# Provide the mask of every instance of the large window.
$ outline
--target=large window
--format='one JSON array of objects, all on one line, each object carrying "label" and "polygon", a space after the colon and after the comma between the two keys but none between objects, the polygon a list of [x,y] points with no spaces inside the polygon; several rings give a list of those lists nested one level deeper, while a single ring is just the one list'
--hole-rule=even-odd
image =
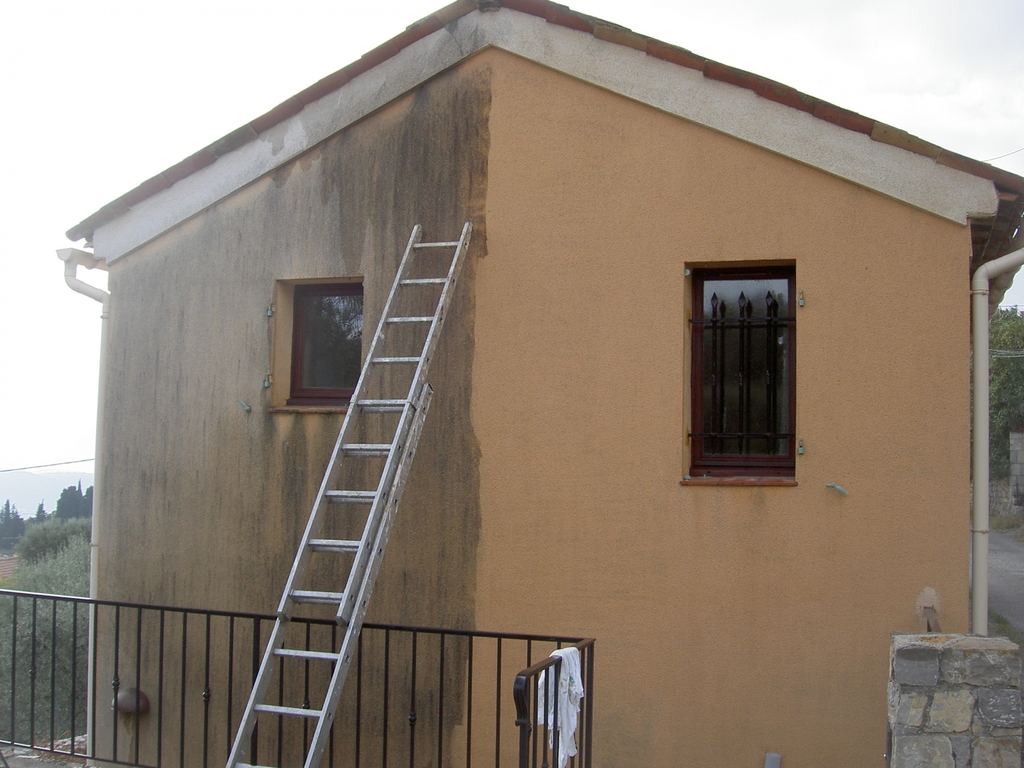
[{"label": "large window", "polygon": [[692,375],[691,476],[793,476],[795,461],[795,336],[794,298],[795,268],[754,268],[697,269],[693,270]]},{"label": "large window", "polygon": [[363,306],[362,285],[357,283],[297,284],[294,289],[290,395],[288,405],[340,404],[347,402],[354,390],[361,368]]}]

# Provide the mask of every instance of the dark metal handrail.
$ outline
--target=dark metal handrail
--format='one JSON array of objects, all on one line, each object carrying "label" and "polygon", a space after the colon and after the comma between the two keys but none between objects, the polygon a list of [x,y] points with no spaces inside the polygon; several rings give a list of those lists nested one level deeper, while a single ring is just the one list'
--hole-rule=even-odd
[{"label": "dark metal handrail", "polygon": [[[223,765],[275,617],[267,614],[191,609],[0,589],[0,742],[111,763],[156,768],[216,768]],[[562,647],[575,644],[588,652],[586,746],[581,752],[589,757],[589,709],[593,677],[592,641],[570,637],[366,623],[323,767],[386,765],[389,760],[415,768],[415,763],[513,766],[516,761],[513,721],[502,714],[502,702],[517,670]],[[269,721],[261,724],[253,742],[252,761],[267,766],[297,765],[310,736],[302,728]],[[281,660],[290,670],[276,695],[282,699],[313,700],[323,675],[307,661]],[[341,635],[332,619],[295,619],[293,629],[304,634],[308,651],[332,647]],[[78,743],[87,732],[88,744]]]},{"label": "dark metal handrail", "polygon": [[[549,693],[545,696],[545,707],[552,701],[551,691],[557,691],[561,671],[562,657],[550,656],[519,672],[513,683],[513,695],[516,706],[516,725],[519,729],[519,768],[528,768],[538,766],[538,751],[543,766],[558,766],[561,737],[558,727],[558,708],[555,704],[553,722],[549,729],[548,720],[544,712],[538,712],[538,695],[541,672],[552,676],[544,684]],[[577,755],[569,760],[570,767],[590,768],[592,761],[593,680],[594,674],[594,639],[585,639],[570,645],[579,651],[584,693],[581,718],[577,728],[580,737]],[[534,722],[542,725],[540,729],[533,729]]]}]

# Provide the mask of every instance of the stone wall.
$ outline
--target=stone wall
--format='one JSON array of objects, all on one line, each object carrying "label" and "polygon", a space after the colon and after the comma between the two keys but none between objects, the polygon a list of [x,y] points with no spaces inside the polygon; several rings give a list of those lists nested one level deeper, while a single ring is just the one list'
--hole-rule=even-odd
[{"label": "stone wall", "polygon": [[[1024,431],[1010,431],[1010,476],[1008,482],[1008,487],[1011,493],[1018,489],[1024,493]],[[1014,499],[1015,504],[1018,501]]]},{"label": "stone wall", "polygon": [[888,695],[891,741],[889,765],[893,768],[1021,768],[1021,652],[1019,647],[1005,638],[938,634],[894,635],[892,639]]}]

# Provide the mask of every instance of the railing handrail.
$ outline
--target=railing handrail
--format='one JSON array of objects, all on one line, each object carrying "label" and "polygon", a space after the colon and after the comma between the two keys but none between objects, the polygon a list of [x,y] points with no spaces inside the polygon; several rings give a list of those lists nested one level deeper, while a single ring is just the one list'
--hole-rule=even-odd
[{"label": "railing handrail", "polygon": [[[204,609],[110,600],[85,597],[4,589],[0,589],[0,595],[65,601],[91,605],[152,610],[224,617],[228,618],[233,617],[274,622],[276,615],[216,609]],[[440,628],[415,625],[405,625],[364,622],[363,627],[375,629],[386,629],[427,634],[441,634],[453,636],[466,636],[574,644],[594,642],[585,638],[550,635],[505,632],[471,629]],[[293,622],[324,626],[332,626],[336,624],[335,620],[299,617],[292,617]]]},{"label": "railing handrail", "polygon": [[[551,655],[537,662],[518,673],[513,682],[513,696],[516,708],[516,726],[520,728],[520,768],[528,768],[529,735],[532,729],[534,717],[531,717],[529,706],[530,680],[549,668],[556,667],[560,670],[563,659],[559,656]],[[582,657],[587,651],[585,677],[588,690],[585,691],[584,715],[585,719],[585,739],[583,768],[590,766],[591,743],[590,738],[592,719],[592,690],[593,666],[593,647],[595,642],[594,638],[584,638],[567,647],[575,647],[580,653]]]}]

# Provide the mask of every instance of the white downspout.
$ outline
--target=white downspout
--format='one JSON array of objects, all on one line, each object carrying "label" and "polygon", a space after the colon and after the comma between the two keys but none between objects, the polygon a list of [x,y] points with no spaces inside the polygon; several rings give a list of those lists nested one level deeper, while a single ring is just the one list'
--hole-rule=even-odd
[{"label": "white downspout", "polygon": [[65,281],[70,288],[101,303],[101,337],[98,390],[93,493],[93,506],[90,556],[90,598],[97,599],[98,555],[98,545],[103,517],[103,458],[102,429],[104,422],[104,403],[108,326],[110,297],[109,293],[77,279],[76,274],[79,264],[89,269],[98,268],[106,270],[106,263],[87,252],[72,248],[58,250],[57,255],[65,263]]},{"label": "white downspout", "polygon": [[988,635],[988,555],[989,533],[989,490],[990,478],[989,455],[990,406],[989,383],[989,281],[1024,265],[1024,248],[981,265],[975,272],[971,282],[973,353],[973,440],[972,463],[973,498],[972,511],[972,603],[971,632],[978,635]]}]

